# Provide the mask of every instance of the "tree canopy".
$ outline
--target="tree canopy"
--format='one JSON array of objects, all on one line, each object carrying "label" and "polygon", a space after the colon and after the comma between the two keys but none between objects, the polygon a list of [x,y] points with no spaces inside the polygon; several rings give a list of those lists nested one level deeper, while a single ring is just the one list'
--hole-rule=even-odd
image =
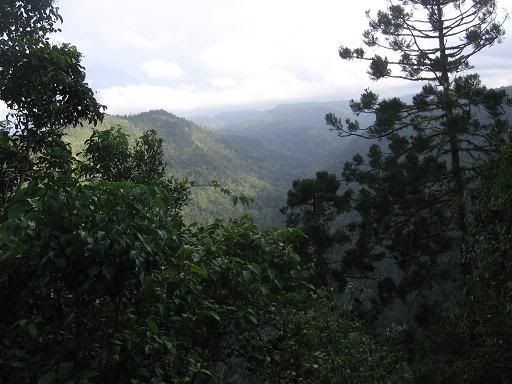
[{"label": "tree canopy", "polygon": [[[0,133],[0,382],[33,383],[277,383],[507,383],[511,381],[511,230],[512,147],[509,124],[503,111],[512,104],[504,91],[485,88],[476,74],[468,74],[471,56],[500,41],[504,30],[493,0],[388,0],[388,9],[369,15],[369,28],[362,36],[366,47],[390,53],[370,55],[362,48],[339,47],[342,59],[369,61],[372,79],[395,78],[426,82],[413,100],[383,99],[368,89],[350,106],[356,114],[373,114],[376,120],[368,127],[328,114],[327,121],[339,135],[376,139],[365,156],[357,155],[343,167],[342,180],[327,171],[317,172],[314,178],[293,181],[284,209],[287,227],[261,231],[248,215],[209,224],[186,223],[182,211],[192,197],[191,187],[213,187],[236,204],[250,201],[215,180],[203,185],[169,176],[164,159],[164,135],[167,129],[186,128],[200,133],[185,120],[159,110],[133,117],[132,121],[157,121],[156,130],[143,128],[135,138],[119,127],[93,130],[77,156],[63,140],[64,128],[101,122],[103,109],[86,82],[79,51],[70,45],[50,42],[61,20],[54,1],[0,1],[0,98],[12,109]],[[351,296],[356,278],[372,293],[370,306],[361,306],[363,298]],[[381,318],[395,309],[395,325],[390,327]],[[331,266],[337,253],[343,254],[334,271]],[[333,276],[344,279],[335,291]],[[195,140],[181,130],[182,140]]]},{"label": "tree canopy", "polygon": [[369,28],[363,34],[364,48],[339,47],[339,56],[345,60],[369,61],[369,74],[372,79],[395,78],[424,83],[422,90],[409,101],[394,97],[381,100],[377,94],[367,89],[358,100],[352,100],[350,105],[355,114],[371,114],[376,117],[372,125],[360,128],[358,121],[340,119],[332,114],[326,116],[327,123],[343,137],[356,136],[383,141],[372,146],[366,159],[359,155],[344,166],[343,177],[346,182],[359,185],[353,205],[361,218],[348,228],[354,245],[346,251],[345,268],[372,271],[371,266],[390,256],[403,275],[394,294],[403,298],[417,289],[431,291],[434,287],[432,275],[465,261],[461,246],[467,231],[469,194],[479,182],[481,167],[506,139],[507,125],[503,109],[512,103],[504,90],[488,89],[482,85],[477,74],[469,74],[471,58],[485,48],[500,42],[504,33],[502,20],[498,19],[496,1],[431,0],[427,1],[389,1],[386,10],[367,13]]},{"label": "tree canopy", "polygon": [[54,1],[46,0],[17,1],[6,0],[0,3],[0,100],[6,104],[10,111],[5,122],[1,126],[0,158],[1,194],[0,214],[3,211],[6,203],[25,181],[27,182],[57,165],[55,161],[58,152],[60,167],[65,167],[70,160],[70,151],[62,141],[62,135],[64,128],[81,124],[85,121],[96,123],[102,119],[104,107],[95,98],[94,93],[87,83],[84,68],[81,63],[81,54],[74,46],[67,44],[56,44],[51,41],[51,35],[59,31],[58,25],[62,21]]},{"label": "tree canopy", "polygon": [[[53,1],[9,1],[0,3],[3,33],[0,37],[0,95],[12,111],[0,138],[2,213],[0,217],[0,300],[3,310],[0,319],[0,381],[26,383],[198,383],[213,382],[274,383],[297,382],[320,383],[331,378],[340,384],[356,376],[359,383],[392,378],[407,380],[400,353],[388,348],[381,337],[366,332],[362,324],[346,311],[334,305],[330,290],[314,286],[312,264],[300,258],[296,252],[300,229],[288,228],[261,232],[249,217],[227,221],[217,220],[210,225],[185,225],[181,210],[190,197],[190,182],[166,176],[161,139],[150,129],[133,141],[120,128],[93,131],[77,158],[62,138],[64,128],[86,121],[94,123],[102,119],[102,108],[87,85],[78,50],[68,45],[53,45],[48,38],[61,20]],[[214,181],[209,184],[237,202],[247,200]],[[336,334],[326,337],[331,324],[336,325]]]}]

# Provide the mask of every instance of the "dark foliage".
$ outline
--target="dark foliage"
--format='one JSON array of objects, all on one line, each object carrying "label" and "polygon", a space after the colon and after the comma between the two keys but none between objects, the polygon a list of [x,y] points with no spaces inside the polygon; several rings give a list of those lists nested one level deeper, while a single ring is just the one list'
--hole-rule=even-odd
[{"label": "dark foliage", "polygon": [[[343,121],[332,114],[326,116],[327,121],[342,137],[353,136],[382,140],[370,148],[366,159],[359,155],[345,165],[343,175],[346,182],[355,184],[358,192],[352,202],[359,218],[348,227],[353,239],[353,246],[347,248],[343,264],[347,271],[360,271],[373,278],[393,278],[397,286],[392,293],[388,290],[376,303],[380,306],[392,303],[394,298],[423,303],[434,300],[431,292],[454,278],[446,273],[466,263],[461,247],[468,226],[468,195],[480,182],[481,167],[503,142],[508,128],[504,113],[510,101],[505,91],[488,89],[482,85],[477,74],[459,76],[461,72],[468,70],[470,58],[479,51],[500,41],[503,34],[502,22],[497,19],[495,1],[432,1],[389,3],[387,9],[373,16],[368,12],[369,28],[363,35],[363,41],[369,50],[389,52],[390,57],[371,56],[363,49],[340,48],[341,59],[370,61],[369,75],[374,79],[395,78],[427,82],[410,103],[395,97],[382,100],[374,93],[367,89],[358,101],[351,101],[351,107],[355,114],[374,114],[375,122],[367,127],[362,127],[355,121]],[[386,257],[400,271],[393,276],[383,276],[374,273],[374,266]],[[475,34],[480,37],[476,43]]]},{"label": "dark foliage", "polygon": [[[6,203],[23,183],[37,177],[55,165],[50,163],[56,157],[48,154],[52,152],[59,152],[59,158],[69,162],[70,152],[61,139],[63,129],[68,126],[76,126],[85,121],[96,123],[102,119],[104,107],[96,101],[93,92],[85,81],[85,72],[81,62],[81,55],[76,48],[68,44],[55,44],[50,41],[49,35],[57,31],[61,18],[53,1],[47,0],[19,1],[7,0],[0,3],[0,100],[4,102],[11,111],[1,128],[3,138],[0,148],[1,203],[0,212],[3,211]],[[15,147],[17,155],[12,157],[11,151]]]},{"label": "dark foliage", "polygon": [[337,194],[340,184],[335,175],[324,171],[316,173],[316,178],[293,181],[292,189],[288,192],[287,205],[281,209],[281,213],[286,216],[286,226],[299,228],[304,232],[305,238],[300,242],[298,252],[304,259],[314,263],[318,279],[322,284],[327,285],[330,267],[327,252],[333,245],[344,240],[342,234],[332,230],[332,226],[335,219],[340,213],[347,210],[349,206],[350,192],[342,196]]}]

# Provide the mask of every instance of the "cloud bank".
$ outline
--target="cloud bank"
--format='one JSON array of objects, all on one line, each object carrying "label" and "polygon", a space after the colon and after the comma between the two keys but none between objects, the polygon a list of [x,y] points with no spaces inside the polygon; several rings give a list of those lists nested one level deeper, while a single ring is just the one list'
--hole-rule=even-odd
[{"label": "cloud bank", "polygon": [[[64,18],[63,32],[58,38],[76,44],[83,53],[89,81],[111,113],[133,113],[156,108],[164,108],[175,113],[218,108],[230,108],[287,101],[354,98],[366,87],[383,91],[402,89],[404,93],[415,91],[415,84],[398,81],[371,82],[368,78],[365,65],[357,62],[344,62],[337,57],[337,48],[341,44],[358,47],[361,43],[361,34],[367,25],[364,13],[366,9],[377,9],[382,6],[382,0],[361,0],[349,3],[337,0],[258,0],[218,0],[214,1],[194,0],[147,0],[143,2],[133,0],[85,1],[60,0],[61,12]],[[508,37],[502,45],[485,51],[473,61],[481,75],[488,86],[512,85],[512,28],[509,22]]]}]

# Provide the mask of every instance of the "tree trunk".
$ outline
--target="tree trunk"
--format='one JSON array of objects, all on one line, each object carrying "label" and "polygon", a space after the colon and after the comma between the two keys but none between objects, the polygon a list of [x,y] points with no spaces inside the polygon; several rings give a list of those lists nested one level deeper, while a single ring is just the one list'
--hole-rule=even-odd
[{"label": "tree trunk", "polygon": [[463,235],[465,235],[467,230],[466,224],[465,193],[465,187],[463,171],[460,162],[460,153],[458,141],[458,123],[454,115],[452,99],[450,95],[450,89],[451,85],[449,76],[448,59],[446,51],[443,16],[443,11],[440,0],[437,1],[438,32],[440,60],[441,64],[441,72],[440,83],[443,88],[443,97],[442,102],[443,108],[446,114],[445,119],[446,128],[450,146],[451,164],[451,170],[455,184],[455,192],[457,199],[457,224]]}]

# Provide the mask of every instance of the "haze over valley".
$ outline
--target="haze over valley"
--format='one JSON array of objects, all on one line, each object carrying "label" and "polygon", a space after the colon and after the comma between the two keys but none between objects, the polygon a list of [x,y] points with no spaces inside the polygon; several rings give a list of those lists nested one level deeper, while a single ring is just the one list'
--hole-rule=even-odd
[{"label": "haze over valley", "polygon": [[[108,116],[97,129],[106,129],[120,125],[129,134],[136,137],[148,129],[155,129],[164,141],[164,157],[168,173],[181,178],[187,177],[201,185],[207,184],[213,179],[224,185],[255,200],[248,211],[263,228],[283,224],[283,218],[278,210],[286,204],[286,194],[294,180],[312,176],[320,169],[340,174],[343,163],[359,151],[364,151],[370,144],[356,138],[341,138],[325,124],[325,114],[332,112],[344,117],[353,116],[346,101],[283,104],[267,110],[248,110],[228,112],[208,117],[193,116],[185,119],[163,110],[156,110],[128,116]],[[207,222],[216,217],[234,217],[241,214],[242,207],[234,208],[229,200],[219,192],[206,188],[198,187],[193,189],[194,199],[186,211],[186,220]],[[90,126],[68,129],[67,138],[78,152],[90,133]]]}]

